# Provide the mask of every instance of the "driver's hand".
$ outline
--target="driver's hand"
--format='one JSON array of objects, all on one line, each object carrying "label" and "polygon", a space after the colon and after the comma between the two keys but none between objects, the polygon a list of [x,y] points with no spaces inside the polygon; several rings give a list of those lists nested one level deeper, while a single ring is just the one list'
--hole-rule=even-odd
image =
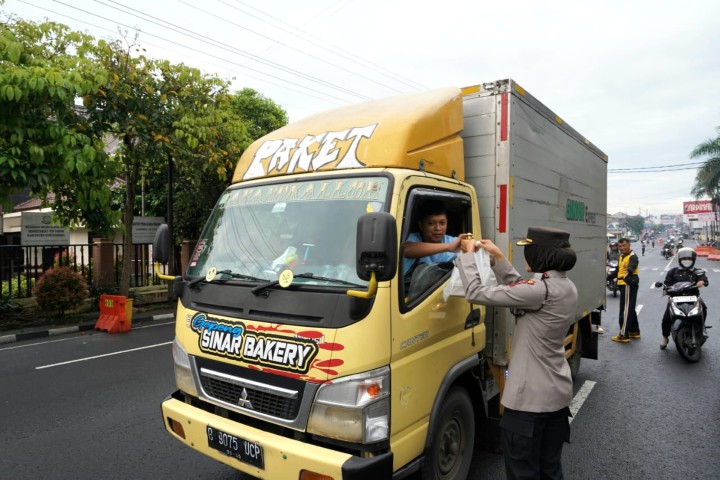
[{"label": "driver's hand", "polygon": [[700,288],[700,287],[704,287],[705,286],[705,282],[703,280],[699,280],[696,285],[696,286]]}]

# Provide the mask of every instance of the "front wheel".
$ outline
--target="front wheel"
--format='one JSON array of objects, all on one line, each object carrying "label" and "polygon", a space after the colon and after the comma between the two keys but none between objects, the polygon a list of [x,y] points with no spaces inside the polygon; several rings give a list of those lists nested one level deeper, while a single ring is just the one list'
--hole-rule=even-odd
[{"label": "front wheel", "polygon": [[445,399],[433,428],[433,439],[426,455],[426,459],[422,472],[422,480],[463,480],[467,478],[471,463],[473,452],[475,432],[475,418],[471,400],[465,389],[458,387],[453,387]]},{"label": "front wheel", "polygon": [[678,331],[675,340],[676,348],[682,357],[689,362],[694,363],[699,361],[701,356],[701,349],[699,341],[693,341],[692,329],[692,325],[682,325]]}]

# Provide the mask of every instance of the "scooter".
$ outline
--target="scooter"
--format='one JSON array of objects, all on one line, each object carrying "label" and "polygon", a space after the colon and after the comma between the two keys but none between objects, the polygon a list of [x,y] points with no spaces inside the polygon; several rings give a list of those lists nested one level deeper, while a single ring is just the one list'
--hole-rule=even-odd
[{"label": "scooter", "polygon": [[669,245],[666,244],[663,248],[661,252],[664,258],[667,259],[671,258],[674,254],[673,252],[673,248]]},{"label": "scooter", "polygon": [[617,277],[618,269],[618,260],[609,260],[606,264],[606,285],[608,290],[612,291],[614,297],[616,297],[618,293]]},{"label": "scooter", "polygon": [[655,288],[663,287],[669,297],[669,306],[671,313],[671,336],[679,353],[686,361],[694,363],[700,360],[702,347],[708,337],[705,323],[703,318],[704,314],[698,288],[693,282],[679,282],[668,287],[659,282],[655,282]]}]

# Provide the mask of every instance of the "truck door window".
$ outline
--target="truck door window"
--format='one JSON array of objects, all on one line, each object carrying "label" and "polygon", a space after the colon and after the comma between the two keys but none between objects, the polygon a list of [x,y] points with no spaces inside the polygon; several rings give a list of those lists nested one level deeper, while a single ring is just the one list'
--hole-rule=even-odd
[{"label": "truck door window", "polygon": [[451,273],[456,252],[446,250],[440,245],[447,245],[453,242],[460,234],[471,230],[469,223],[469,200],[466,196],[450,194],[440,195],[411,195],[408,200],[403,229],[402,254],[400,267],[402,282],[403,298],[407,304],[411,304],[438,288]]}]

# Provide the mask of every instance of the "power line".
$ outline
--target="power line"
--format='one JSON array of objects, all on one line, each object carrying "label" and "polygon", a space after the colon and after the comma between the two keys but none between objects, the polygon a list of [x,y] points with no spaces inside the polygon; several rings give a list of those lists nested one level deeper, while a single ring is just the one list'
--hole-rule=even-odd
[{"label": "power line", "polygon": [[[240,68],[252,71],[261,75],[275,79],[280,81],[339,101],[343,104],[347,103],[347,99],[336,96],[324,91],[318,90],[302,84],[256,69],[204,51],[170,40],[146,31],[142,33],[188,50],[199,53],[205,56],[217,59]],[[58,0],[52,0],[55,2],[73,9],[129,29],[135,30],[138,27],[133,27],[90,11],[82,9]],[[40,7],[25,0],[18,0],[21,2],[46,11],[59,14],[44,7]],[[95,25],[83,20],[77,20],[83,23],[93,26]],[[211,42],[204,40],[200,40],[207,44]],[[238,54],[247,56],[252,54]],[[182,34],[186,36],[192,36],[188,34]],[[171,30],[169,27],[163,27]],[[132,15],[138,18],[137,15]]]},{"label": "power line", "polygon": [[[145,13],[116,1],[109,0],[124,8],[115,7],[100,0],[93,0],[97,3],[123,12],[134,17],[139,18],[164,28],[222,49],[226,51],[235,53],[249,59],[273,68],[278,69],[286,73],[290,73],[315,83],[319,84],[332,88],[341,92],[355,96],[367,101],[369,97],[324,80],[304,73],[275,62],[270,61],[246,51],[211,38],[154,16]],[[59,0],[52,0],[59,3],[76,8]],[[238,65],[242,68],[250,68],[243,65]],[[138,13],[137,14],[129,12],[128,10]],[[85,12],[94,15],[96,15],[90,12]]]},{"label": "power line", "polygon": [[[297,36],[309,43],[351,62],[385,76],[393,80],[404,84],[416,90],[426,90],[428,87],[398,74],[390,71],[385,68],[344,49],[331,44],[324,40],[305,31],[300,28],[288,23],[250,5],[240,0],[231,0],[237,3],[243,5],[264,15],[283,26],[290,28],[299,34],[289,34],[289,36]],[[239,11],[260,21],[278,28],[278,26],[266,21],[251,13],[237,7],[230,7]],[[216,0],[219,2],[229,6],[226,0]]]},{"label": "power line", "polygon": [[641,173],[666,172],[698,169],[697,165],[703,165],[707,162],[692,162],[692,163],[669,165],[649,167],[638,167],[626,168],[608,169],[608,173]]},{"label": "power line", "polygon": [[[319,57],[308,52],[292,46],[243,26],[226,18],[224,18],[183,0],[176,0],[180,3],[197,10],[205,14],[244,30],[270,41],[318,61],[351,74],[368,81],[391,90],[397,93],[403,92],[391,86],[380,82]],[[236,7],[225,4],[229,7],[243,12]]]}]

